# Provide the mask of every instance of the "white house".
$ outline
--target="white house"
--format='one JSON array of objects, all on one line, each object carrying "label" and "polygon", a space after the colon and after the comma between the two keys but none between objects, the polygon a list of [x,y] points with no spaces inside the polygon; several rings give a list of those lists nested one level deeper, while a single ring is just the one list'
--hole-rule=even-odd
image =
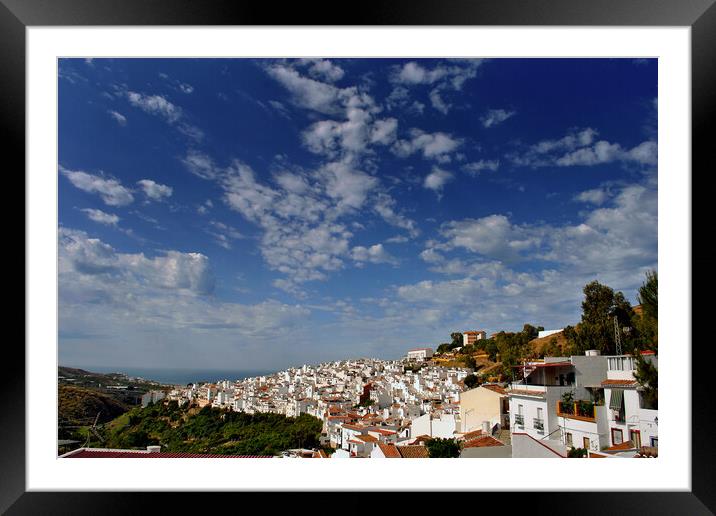
[{"label": "white house", "polygon": [[[658,412],[656,408],[648,406],[641,393],[641,389],[634,376],[636,368],[636,360],[632,355],[608,356],[608,363],[607,379],[602,382],[604,390],[605,405],[608,409],[609,433],[609,446],[622,445],[630,440],[634,449],[643,446],[658,447]],[[645,352],[641,355],[653,364],[658,365],[657,356],[652,352]]]},{"label": "white house", "polygon": [[407,352],[406,359],[413,361],[423,361],[428,359],[433,356],[433,350],[430,348],[415,348],[417,349],[412,349]]},{"label": "white house", "polygon": [[[512,383],[507,391],[509,398],[511,434],[525,434],[537,441],[552,440],[556,442],[553,448],[559,444],[566,445],[567,437],[563,428],[564,420],[558,416],[558,403],[562,402],[564,393],[569,393],[574,400],[593,400],[596,396],[593,391],[601,389],[601,382],[606,376],[607,363],[606,358],[590,351],[585,356],[559,357],[547,357],[542,361],[525,362],[520,368],[522,378]],[[513,456],[524,456],[519,454],[526,450],[537,449],[533,446],[515,446],[513,440]]]}]

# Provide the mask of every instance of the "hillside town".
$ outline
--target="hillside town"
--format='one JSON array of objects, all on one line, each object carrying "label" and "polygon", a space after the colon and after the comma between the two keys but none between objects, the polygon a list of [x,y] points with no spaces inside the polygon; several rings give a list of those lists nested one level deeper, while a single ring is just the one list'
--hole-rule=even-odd
[{"label": "hillside town", "polygon": [[[514,373],[508,381],[485,382],[469,388],[465,380],[474,373],[471,368],[439,365],[456,350],[436,354],[429,346],[408,350],[401,360],[356,359],[291,368],[274,374],[233,381],[226,379],[213,383],[193,384],[168,390],[153,390],[143,396],[141,405],[175,400],[179,406],[213,407],[248,414],[270,413],[293,417],[308,414],[322,421],[321,448],[284,450],[281,457],[344,458],[426,458],[430,456],[426,444],[434,440],[448,440],[456,444],[460,458],[556,458],[579,457],[604,458],[656,457],[658,453],[658,411],[648,403],[635,376],[636,360],[630,354],[603,356],[596,349],[579,356],[546,356],[542,359],[526,360],[514,367]],[[464,345],[470,345],[485,337],[485,332],[463,332]],[[80,449],[66,454],[71,457],[103,455],[101,450]],[[152,445],[145,451],[126,451],[131,454],[146,453],[161,456],[161,446]],[[641,357],[656,366],[658,357],[652,352],[641,352]]]}]

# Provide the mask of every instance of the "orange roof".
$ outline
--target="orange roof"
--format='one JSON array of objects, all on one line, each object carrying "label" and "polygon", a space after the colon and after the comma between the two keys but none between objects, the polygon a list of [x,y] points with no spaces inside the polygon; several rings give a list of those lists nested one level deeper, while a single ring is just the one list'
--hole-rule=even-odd
[{"label": "orange roof", "polygon": [[614,445],[605,449],[605,450],[612,451],[616,451],[629,450],[635,448],[634,444],[632,441],[628,440],[620,444]]},{"label": "orange roof", "polygon": [[396,446],[391,444],[385,444],[379,443],[378,446],[386,458],[401,458],[401,454],[398,451]]},{"label": "orange roof", "polygon": [[378,442],[377,438],[371,435],[356,435],[355,438],[364,442]]},{"label": "orange roof", "polygon": [[619,386],[624,387],[635,386],[639,383],[635,380],[621,380],[610,379],[606,380],[603,380],[601,384],[603,386]]},{"label": "orange roof", "polygon": [[482,430],[476,430],[464,434],[463,437],[465,440],[469,440],[474,439],[483,435]]},{"label": "orange roof", "polygon": [[485,387],[484,388],[500,394],[506,395],[507,391],[502,387],[498,385],[492,384],[483,384],[482,387]]},{"label": "orange roof", "polygon": [[426,447],[421,445],[408,445],[404,446],[396,447],[400,454],[402,458],[430,458]]},{"label": "orange roof", "polygon": [[489,447],[499,446],[503,446],[505,444],[491,436],[484,436],[479,438],[470,440],[464,443],[463,448]]}]

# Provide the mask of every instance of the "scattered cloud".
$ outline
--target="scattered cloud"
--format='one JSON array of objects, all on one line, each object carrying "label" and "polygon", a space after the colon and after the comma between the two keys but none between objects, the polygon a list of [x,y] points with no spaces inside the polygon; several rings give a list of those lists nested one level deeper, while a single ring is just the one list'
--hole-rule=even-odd
[{"label": "scattered cloud", "polygon": [[423,183],[423,187],[434,191],[440,196],[445,185],[449,182],[454,179],[454,174],[434,166],[432,170],[425,178]]},{"label": "scattered cloud", "polygon": [[517,113],[514,111],[509,111],[502,109],[489,109],[480,119],[483,127],[488,128],[495,126],[507,120]]},{"label": "scattered cloud", "polygon": [[127,205],[133,202],[134,198],[130,190],[125,187],[116,179],[100,175],[96,175],[81,171],[72,171],[60,166],[58,170],[77,188],[88,193],[98,194],[105,204],[112,206],[122,206]]},{"label": "scattered cloud", "polygon": [[147,197],[156,201],[160,201],[171,196],[173,192],[173,188],[169,186],[160,184],[150,179],[143,179],[136,182]]},{"label": "scattered cloud", "polygon": [[95,222],[105,225],[112,226],[116,227],[120,219],[117,215],[107,213],[97,209],[88,208],[80,210],[85,213],[89,219]]},{"label": "scattered cloud", "polygon": [[109,110],[108,112],[111,117],[121,126],[126,126],[127,124],[127,118],[123,115],[118,112],[113,110]]}]

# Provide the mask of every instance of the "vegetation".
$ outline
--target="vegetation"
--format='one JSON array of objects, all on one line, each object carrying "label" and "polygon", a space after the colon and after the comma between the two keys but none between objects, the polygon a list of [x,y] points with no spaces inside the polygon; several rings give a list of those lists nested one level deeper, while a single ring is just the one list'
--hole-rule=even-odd
[{"label": "vegetation", "polygon": [[179,407],[175,400],[167,403],[158,402],[143,408],[132,409],[121,423],[106,428],[105,447],[116,448],[143,448],[148,445],[157,444],[162,446],[162,451],[241,455],[275,455],[284,450],[294,448],[318,448],[322,424],[319,419],[306,414],[293,418],[267,413],[247,414],[206,406],[201,409]]},{"label": "vegetation", "polygon": [[456,458],[460,456],[461,450],[460,444],[456,439],[448,438],[432,438],[425,443],[430,458]]},{"label": "vegetation", "polygon": [[636,353],[636,370],[634,373],[635,378],[642,388],[641,393],[641,397],[643,408],[658,409],[658,369],[651,361],[645,359],[640,353]]},{"label": "vegetation", "polygon": [[463,381],[465,385],[468,389],[471,389],[480,385],[480,383],[479,379],[476,375],[473,374],[467,375]]},{"label": "vegetation", "polygon": [[632,307],[621,292],[616,292],[611,288],[596,281],[592,281],[584,287],[583,291],[585,296],[582,306],[582,316],[581,321],[576,327],[568,326],[564,329],[564,334],[568,341],[571,354],[581,354],[590,349],[596,349],[605,354],[614,354],[616,350],[614,330],[614,319],[616,315],[619,329],[628,329],[622,338],[623,352],[629,352],[635,348],[636,332],[632,332]]},{"label": "vegetation", "polygon": [[568,452],[567,457],[570,458],[583,458],[587,456],[587,449],[585,448],[571,448]]},{"label": "vegetation", "polygon": [[66,439],[83,440],[86,436],[86,427],[93,426],[95,418],[99,424],[109,421],[129,410],[129,406],[109,396],[91,389],[64,385],[59,385],[58,390],[58,439]]}]

